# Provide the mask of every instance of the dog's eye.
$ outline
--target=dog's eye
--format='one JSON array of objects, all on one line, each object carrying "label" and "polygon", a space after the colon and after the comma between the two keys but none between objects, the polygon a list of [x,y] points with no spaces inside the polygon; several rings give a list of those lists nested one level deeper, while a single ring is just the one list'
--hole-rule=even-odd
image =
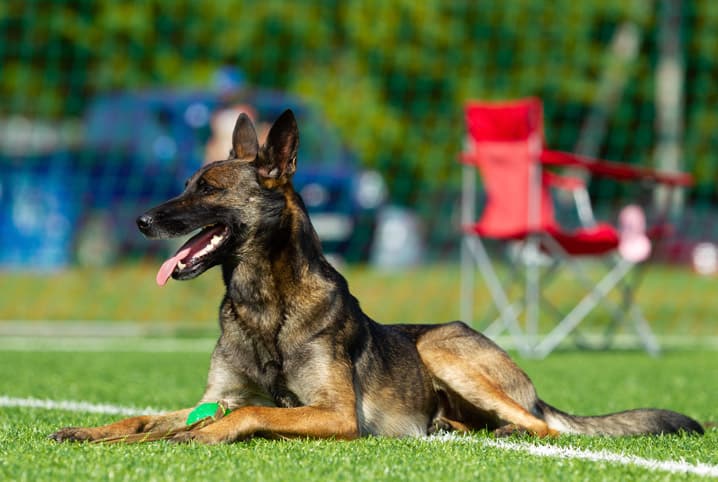
[{"label": "dog's eye", "polygon": [[204,178],[200,178],[197,182],[196,187],[196,189],[200,192],[204,194],[209,194],[215,192],[219,190],[219,188],[208,183]]}]

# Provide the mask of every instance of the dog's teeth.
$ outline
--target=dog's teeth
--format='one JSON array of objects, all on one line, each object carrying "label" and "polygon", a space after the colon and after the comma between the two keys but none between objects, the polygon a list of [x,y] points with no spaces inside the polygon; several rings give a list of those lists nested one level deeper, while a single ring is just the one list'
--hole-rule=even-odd
[{"label": "dog's teeth", "polygon": [[[192,261],[197,260],[202,257],[213,251],[220,245],[224,242],[225,236],[219,235],[214,235],[208,244],[207,244],[200,250],[192,255],[191,256]],[[184,269],[187,264],[180,262],[177,265],[179,269]]]},{"label": "dog's teeth", "polygon": [[217,246],[221,244],[223,237],[216,235],[214,235],[209,244],[205,246],[205,247],[193,256],[197,258],[203,256],[208,253],[214,250]]}]

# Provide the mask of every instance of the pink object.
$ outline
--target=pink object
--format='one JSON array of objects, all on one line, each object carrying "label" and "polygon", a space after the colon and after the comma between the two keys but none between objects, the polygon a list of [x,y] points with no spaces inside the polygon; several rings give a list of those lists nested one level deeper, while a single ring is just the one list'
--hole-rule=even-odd
[{"label": "pink object", "polygon": [[636,263],[643,261],[648,258],[651,252],[651,244],[646,234],[646,222],[644,212],[639,206],[633,205],[629,205],[622,209],[619,215],[619,227],[620,239],[618,251],[621,256],[628,261]]}]

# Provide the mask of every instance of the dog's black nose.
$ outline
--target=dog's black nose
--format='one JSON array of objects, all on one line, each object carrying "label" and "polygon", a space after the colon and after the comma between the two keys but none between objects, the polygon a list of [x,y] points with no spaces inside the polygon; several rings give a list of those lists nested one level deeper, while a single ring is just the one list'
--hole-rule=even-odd
[{"label": "dog's black nose", "polygon": [[140,216],[139,216],[136,221],[138,228],[142,231],[149,229],[153,222],[153,218],[150,215],[144,214]]}]

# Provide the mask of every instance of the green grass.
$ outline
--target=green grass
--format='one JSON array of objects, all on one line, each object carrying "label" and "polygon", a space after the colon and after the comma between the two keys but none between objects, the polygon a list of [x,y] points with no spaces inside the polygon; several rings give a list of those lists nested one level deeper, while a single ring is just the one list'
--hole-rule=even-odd
[{"label": "green grass", "polygon": [[[509,452],[480,444],[492,436],[480,432],[470,437],[469,441],[435,442],[373,438],[352,442],[318,441],[273,441],[257,440],[220,447],[176,446],[163,442],[131,446],[95,446],[84,444],[56,444],[45,437],[60,426],[108,423],[118,417],[114,416],[25,408],[2,408],[0,426],[0,480],[199,480],[433,480],[655,480],[670,477],[665,473],[607,463],[535,457],[521,452]],[[672,352],[657,360],[638,352],[594,353],[560,352],[543,361],[518,360],[534,380],[543,399],[573,413],[592,414],[641,406],[658,406],[682,411],[702,421],[717,420],[715,374],[718,370],[715,352]],[[76,353],[0,352],[0,395],[72,400],[166,409],[192,406],[203,389],[209,354],[196,353]],[[684,460],[691,463],[718,464],[718,430],[712,428],[705,437],[642,437],[617,439],[564,436],[547,442],[515,437],[509,440],[607,451],[660,460]],[[673,474],[671,480],[691,479]]]},{"label": "green grass", "polygon": [[[219,270],[215,269],[190,282],[171,282],[163,288],[156,287],[154,280],[158,263],[136,263],[100,270],[73,269],[50,275],[19,273],[1,273],[0,290],[9,302],[0,303],[0,320],[97,320],[149,322],[165,321],[179,322],[199,330],[213,330],[216,326],[217,310],[223,291]],[[459,318],[459,271],[455,265],[433,265],[405,272],[383,273],[365,267],[349,266],[343,270],[353,292],[369,315],[381,322],[423,323],[453,320]],[[685,268],[658,266],[649,266],[637,296],[647,318],[658,333],[700,336],[718,336],[715,316],[718,311],[718,299],[715,295],[715,279],[697,276]],[[571,277],[559,278],[549,291],[564,309],[571,307],[584,293]],[[476,320],[483,318],[490,301],[484,284],[477,278]],[[597,310],[588,317],[588,324],[601,327],[607,320],[606,311]]]},{"label": "green grass", "polygon": [[[634,466],[540,457],[486,446],[492,436],[479,432],[462,441],[440,442],[370,438],[348,443],[329,441],[275,441],[257,440],[220,447],[176,446],[164,442],[132,446],[97,446],[85,444],[56,444],[45,437],[61,426],[103,424],[118,418],[108,415],[0,406],[0,480],[327,480],[689,480],[696,476],[661,473]],[[164,320],[191,333],[216,334],[216,314],[223,287],[216,269],[189,283],[172,282],[162,290],[154,285],[155,264],[139,263],[98,271],[73,269],[53,275],[3,273],[0,277],[0,320],[129,320],[149,325]],[[702,421],[717,421],[718,357],[713,350],[670,350],[657,359],[632,351],[597,352],[557,351],[545,360],[518,360],[533,379],[542,398],[561,409],[577,414],[596,414],[642,406],[654,406],[678,410]],[[203,391],[211,346],[207,342],[207,353],[143,353],[127,351],[120,344],[132,345],[132,339],[117,338],[105,352],[44,352],[40,346],[49,346],[50,337],[30,351],[0,351],[0,395],[171,409],[192,406]],[[455,266],[437,265],[400,273],[381,273],[361,267],[348,267],[343,271],[366,312],[383,322],[429,322],[450,320],[458,317],[459,272]],[[687,270],[667,267],[650,267],[638,295],[645,314],[658,333],[709,337],[717,335],[715,280],[695,276]],[[510,440],[625,454],[660,460],[673,460],[718,465],[718,430],[711,428],[705,437],[645,437],[616,439],[567,436],[548,441],[514,438]],[[552,291],[562,303],[571,303],[581,293],[569,279],[558,281]],[[477,306],[488,306],[489,298],[479,283]],[[598,326],[606,321],[605,313],[597,311],[588,322]]]},{"label": "green grass", "polygon": [[[56,444],[45,437],[60,426],[96,424],[111,422],[117,416],[25,408],[4,408],[0,408],[0,480],[317,480],[403,480],[432,481],[485,480],[694,480],[696,476],[661,473],[638,467],[599,462],[545,458],[485,446],[482,442],[492,438],[482,431],[462,441],[439,442],[369,438],[353,442],[319,441],[276,441],[256,440],[224,446],[207,447],[198,445],[175,446],[164,442],[131,446],[97,446],[85,444]],[[593,414],[641,406],[656,406],[678,410],[703,421],[718,420],[716,407],[718,362],[715,351],[673,351],[656,360],[638,352],[585,353],[565,350],[540,361],[519,360],[520,365],[531,375],[543,399],[572,413]],[[125,406],[169,409],[193,405],[204,387],[209,353],[63,353],[0,351],[0,395],[111,403]],[[718,464],[718,430],[712,428],[705,437],[670,436],[609,439],[565,436],[547,442],[512,436],[511,441],[602,450],[660,460],[684,460],[691,463]]]}]

